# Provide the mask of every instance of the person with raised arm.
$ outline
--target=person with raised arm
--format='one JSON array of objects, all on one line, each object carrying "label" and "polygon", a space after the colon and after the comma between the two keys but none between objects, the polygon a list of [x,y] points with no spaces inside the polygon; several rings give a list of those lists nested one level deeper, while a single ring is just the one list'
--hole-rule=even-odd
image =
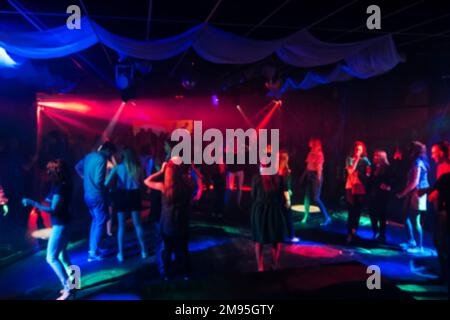
[{"label": "person with raised arm", "polygon": [[164,163],[159,171],[148,177],[144,182],[147,187],[160,191],[162,195],[162,207],[160,221],[160,232],[163,242],[164,247],[162,251],[162,275],[164,280],[168,280],[173,276],[172,259],[172,254],[175,254],[175,262],[180,265],[185,280],[189,279],[191,270],[188,243],[189,245],[189,219],[193,194],[193,182],[189,175],[184,173],[180,158],[175,157]]},{"label": "person with raised arm", "polygon": [[61,295],[57,300],[67,300],[73,293],[70,283],[68,268],[71,264],[67,251],[70,235],[70,209],[72,194],[72,185],[66,164],[60,159],[50,161],[47,165],[47,173],[52,184],[50,191],[46,199],[47,204],[42,204],[36,201],[26,198],[22,200],[23,206],[30,206],[48,213],[51,217],[52,225],[52,229],[47,246],[47,255],[46,259],[60,281],[62,286]]}]

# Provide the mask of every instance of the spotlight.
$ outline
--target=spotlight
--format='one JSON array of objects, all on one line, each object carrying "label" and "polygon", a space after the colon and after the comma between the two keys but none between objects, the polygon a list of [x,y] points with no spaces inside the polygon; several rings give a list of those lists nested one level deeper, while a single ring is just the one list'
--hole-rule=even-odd
[{"label": "spotlight", "polygon": [[116,75],[116,85],[120,92],[121,97],[123,102],[127,102],[127,101],[136,98],[134,72],[134,65],[129,62],[125,59],[120,59],[118,65],[117,63],[115,71]]},{"label": "spotlight", "polygon": [[181,83],[184,89],[185,88],[186,90],[190,90],[192,89],[196,86],[197,82],[194,80],[187,77],[183,78]]}]

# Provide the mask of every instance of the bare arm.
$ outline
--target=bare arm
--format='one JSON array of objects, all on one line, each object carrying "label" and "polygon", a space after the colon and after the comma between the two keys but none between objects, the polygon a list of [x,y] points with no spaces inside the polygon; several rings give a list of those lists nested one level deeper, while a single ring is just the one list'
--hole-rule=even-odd
[{"label": "bare arm", "polygon": [[353,174],[353,173],[356,169],[360,159],[356,159],[353,163],[352,165],[351,165],[347,163],[346,169],[348,174],[350,175]]},{"label": "bare arm", "polygon": [[23,199],[22,202],[24,206],[30,206],[34,207],[39,210],[46,212],[50,214],[54,214],[59,208],[62,202],[61,199],[60,195],[56,194],[55,194],[52,199],[50,205],[44,205],[33,200],[26,198]]},{"label": "bare arm", "polygon": [[416,188],[419,182],[420,172],[420,167],[415,167],[413,170],[412,176],[409,182],[403,191],[398,194],[397,193],[397,197],[401,198],[405,196],[410,192]]},{"label": "bare arm", "polygon": [[158,181],[164,173],[165,167],[166,167],[166,163],[163,163],[163,164],[160,170],[157,172],[151,175],[144,180],[144,183],[148,188],[161,191],[163,193],[164,185],[162,182]]}]

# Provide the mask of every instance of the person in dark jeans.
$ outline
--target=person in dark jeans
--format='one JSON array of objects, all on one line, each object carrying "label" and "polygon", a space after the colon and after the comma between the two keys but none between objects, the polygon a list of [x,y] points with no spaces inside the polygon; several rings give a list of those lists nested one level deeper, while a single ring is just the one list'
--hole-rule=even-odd
[{"label": "person in dark jeans", "polygon": [[99,245],[108,216],[107,191],[105,185],[107,162],[113,155],[116,151],[115,145],[110,142],[105,142],[98,150],[90,153],[77,163],[75,169],[79,176],[83,178],[84,192],[84,198],[92,218],[90,233],[88,262],[104,260],[99,253]]},{"label": "person in dark jeans", "polygon": [[422,143],[418,141],[414,141],[410,143],[409,152],[409,167],[407,183],[403,190],[397,194],[397,198],[404,199],[404,204],[403,213],[405,221],[405,229],[407,232],[408,242],[399,245],[410,254],[420,254],[424,252],[423,245],[423,225],[422,218],[427,210],[427,195],[421,191],[429,188],[428,176],[429,168],[426,152],[426,146]]},{"label": "person in dark jeans", "polygon": [[[176,263],[181,267],[184,279],[188,279],[191,271],[188,245],[189,241],[189,219],[193,190],[193,183],[187,174],[183,174],[183,170],[182,165],[178,165],[178,161],[172,159],[163,164],[161,170],[146,179],[145,184],[150,188],[162,191],[162,207],[160,225],[160,230],[164,245],[162,254],[163,270],[163,278],[167,280],[173,275],[172,261],[172,254],[175,254]],[[165,176],[163,182],[159,182],[161,175]]]},{"label": "person in dark jeans", "polygon": [[360,141],[356,141],[354,144],[353,154],[347,158],[346,163],[347,178],[345,187],[348,206],[348,221],[347,244],[350,244],[354,240],[365,201],[367,180],[370,173],[370,162],[367,157],[367,150],[365,144]]},{"label": "person in dark jeans", "polygon": [[41,204],[25,197],[22,201],[24,206],[31,206],[50,214],[52,223],[52,230],[47,247],[47,261],[59,279],[63,288],[60,296],[57,300],[66,300],[72,295],[73,291],[70,285],[69,275],[67,270],[71,263],[67,253],[67,247],[70,235],[70,204],[72,196],[72,185],[70,181],[68,171],[65,164],[62,160],[58,159],[49,162],[47,166],[47,173],[52,183],[51,191],[45,200],[49,205]]},{"label": "person in dark jeans", "polygon": [[373,233],[373,239],[382,242],[386,242],[386,226],[387,222],[386,218],[388,202],[391,189],[391,184],[392,180],[391,175],[390,166],[388,161],[387,154],[384,150],[375,150],[373,158],[373,166],[369,180],[368,186],[369,192],[369,212]]}]

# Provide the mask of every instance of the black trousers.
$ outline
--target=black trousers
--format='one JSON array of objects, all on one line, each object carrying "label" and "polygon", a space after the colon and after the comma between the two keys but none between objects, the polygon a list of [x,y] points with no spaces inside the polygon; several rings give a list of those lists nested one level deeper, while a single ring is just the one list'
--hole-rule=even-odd
[{"label": "black trousers", "polygon": [[363,209],[365,197],[365,195],[353,194],[352,194],[351,190],[347,189],[346,191],[346,195],[348,207],[348,226],[347,224],[348,230],[348,234],[352,234],[354,229],[356,232],[356,230],[359,226],[360,217]]},{"label": "black trousers", "polygon": [[448,218],[448,214],[445,210],[441,210],[437,212],[435,220],[434,241],[435,248],[436,248],[441,268],[441,273],[443,280],[448,282],[448,273],[449,269],[448,260],[448,243],[449,237],[448,230],[449,232]]},{"label": "black trousers", "polygon": [[164,247],[162,251],[162,255],[163,271],[165,275],[170,275],[173,273],[172,266],[172,255],[175,254],[175,261],[178,266],[181,270],[179,271],[184,275],[189,275],[191,271],[189,254],[188,243],[188,236],[186,235],[169,236],[162,234],[163,243]]},{"label": "black trousers", "polygon": [[387,212],[388,199],[388,195],[381,194],[370,197],[369,204],[369,213],[371,221],[373,232],[375,234],[379,233],[381,237],[385,237],[387,220],[386,218]]},{"label": "black trousers", "polygon": [[223,214],[224,212],[225,203],[226,185],[226,178],[225,174],[222,174],[218,173],[212,177],[213,184],[214,188],[213,193],[214,191],[213,204],[213,211],[218,214]]}]

